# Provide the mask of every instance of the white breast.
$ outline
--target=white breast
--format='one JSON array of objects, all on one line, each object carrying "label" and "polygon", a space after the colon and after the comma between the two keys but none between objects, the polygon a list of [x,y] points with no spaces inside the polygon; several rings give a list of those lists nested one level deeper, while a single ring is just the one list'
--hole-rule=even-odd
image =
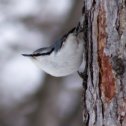
[{"label": "white breast", "polygon": [[61,50],[56,53],[56,52],[51,53],[51,55],[47,56],[40,56],[33,59],[35,63],[37,63],[38,66],[43,70],[49,74],[53,76],[57,76],[57,77],[69,75],[70,74],[77,71],[78,70],[80,65],[81,65],[83,57],[83,53],[84,47],[83,45],[84,43],[82,38],[79,37],[81,36],[75,37],[72,33],[67,39],[63,46],[62,46]]}]

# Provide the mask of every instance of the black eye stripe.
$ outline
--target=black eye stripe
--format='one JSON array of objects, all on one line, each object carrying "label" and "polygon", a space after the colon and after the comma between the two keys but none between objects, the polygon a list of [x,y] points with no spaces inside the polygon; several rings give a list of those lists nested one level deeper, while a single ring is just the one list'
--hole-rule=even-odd
[{"label": "black eye stripe", "polygon": [[35,57],[39,56],[43,56],[50,55],[54,50],[54,48],[52,48],[52,50],[48,52],[44,53],[37,53],[31,55],[33,56],[37,56]]}]

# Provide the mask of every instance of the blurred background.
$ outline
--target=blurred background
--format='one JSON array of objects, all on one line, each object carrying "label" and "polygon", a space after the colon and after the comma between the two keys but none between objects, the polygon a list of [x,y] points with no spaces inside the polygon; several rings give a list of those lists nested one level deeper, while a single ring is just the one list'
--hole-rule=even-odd
[{"label": "blurred background", "polygon": [[56,0],[0,0],[0,126],[78,126],[82,124],[82,109],[81,105],[82,85],[82,81],[76,72],[75,74],[66,77],[60,78],[56,78],[49,75],[45,73],[34,65],[29,59],[20,55],[23,53],[30,53],[39,48],[50,45],[54,41],[72,28],[77,24],[80,18],[81,14],[81,10],[83,5],[82,0],[60,0],[59,2]]}]

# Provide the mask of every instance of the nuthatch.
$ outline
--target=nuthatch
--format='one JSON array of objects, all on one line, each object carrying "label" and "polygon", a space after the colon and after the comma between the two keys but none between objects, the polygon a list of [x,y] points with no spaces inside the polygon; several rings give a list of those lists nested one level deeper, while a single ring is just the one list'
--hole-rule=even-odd
[{"label": "nuthatch", "polygon": [[84,43],[83,37],[82,34],[80,34],[83,30],[80,25],[81,24],[77,24],[79,25],[71,30],[61,38],[52,45],[48,47],[41,48],[35,51],[31,54],[22,54],[23,56],[27,56],[31,58],[42,70],[53,76],[59,77],[61,76],[65,76],[73,73],[77,71],[79,68],[81,64],[83,59]]}]

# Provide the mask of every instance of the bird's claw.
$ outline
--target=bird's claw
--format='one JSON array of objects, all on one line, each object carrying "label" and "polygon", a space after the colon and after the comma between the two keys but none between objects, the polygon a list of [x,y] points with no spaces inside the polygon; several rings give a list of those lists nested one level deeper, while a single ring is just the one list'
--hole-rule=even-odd
[{"label": "bird's claw", "polygon": [[84,73],[77,71],[79,76],[83,79],[84,77]]}]

